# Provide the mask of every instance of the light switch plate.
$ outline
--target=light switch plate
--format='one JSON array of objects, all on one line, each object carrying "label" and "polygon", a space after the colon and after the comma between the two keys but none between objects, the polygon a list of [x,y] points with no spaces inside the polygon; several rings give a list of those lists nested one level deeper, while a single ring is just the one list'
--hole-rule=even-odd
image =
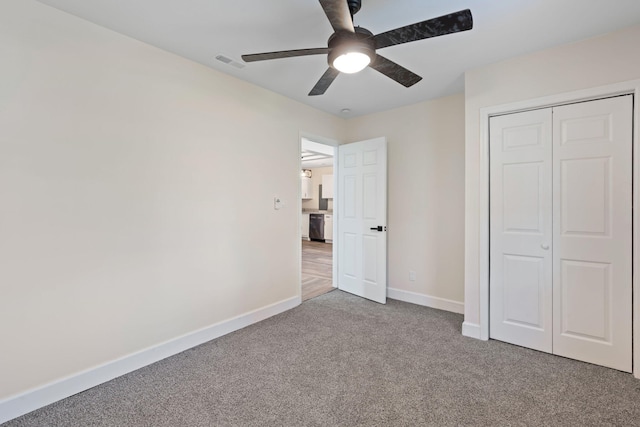
[{"label": "light switch plate", "polygon": [[278,197],[274,197],[274,209],[276,210],[280,210],[284,205],[283,201]]}]

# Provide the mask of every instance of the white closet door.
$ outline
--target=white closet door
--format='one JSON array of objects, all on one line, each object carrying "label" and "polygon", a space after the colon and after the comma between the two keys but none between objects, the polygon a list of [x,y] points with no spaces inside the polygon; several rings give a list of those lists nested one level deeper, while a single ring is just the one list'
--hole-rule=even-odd
[{"label": "white closet door", "polygon": [[553,298],[554,308],[553,353],[629,372],[632,370],[632,96],[625,96],[563,106],[554,108],[553,136],[554,188],[554,236],[553,241],[554,287]]},{"label": "white closet door", "polygon": [[490,337],[496,339],[547,352],[552,352],[552,217],[551,213],[552,185],[551,109],[544,109],[490,118],[490,207]]}]

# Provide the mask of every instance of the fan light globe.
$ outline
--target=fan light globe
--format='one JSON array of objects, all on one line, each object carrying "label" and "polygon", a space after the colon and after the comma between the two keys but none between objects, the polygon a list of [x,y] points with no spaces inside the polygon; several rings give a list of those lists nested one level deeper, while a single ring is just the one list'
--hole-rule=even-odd
[{"label": "fan light globe", "polygon": [[370,56],[364,53],[358,52],[347,52],[337,57],[333,62],[333,66],[339,71],[345,73],[351,74],[356,73],[361,71],[365,68],[370,64],[371,60]]}]

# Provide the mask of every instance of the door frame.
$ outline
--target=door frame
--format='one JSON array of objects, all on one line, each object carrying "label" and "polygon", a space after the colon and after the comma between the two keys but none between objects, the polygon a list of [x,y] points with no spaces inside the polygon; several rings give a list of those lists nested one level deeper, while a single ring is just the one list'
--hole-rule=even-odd
[{"label": "door frame", "polygon": [[479,246],[479,297],[480,321],[479,325],[463,325],[463,334],[483,340],[489,340],[489,222],[490,218],[489,205],[489,175],[490,171],[489,144],[489,117],[592,100],[621,95],[634,95],[633,104],[633,134],[632,138],[633,156],[633,176],[632,180],[633,190],[633,210],[632,225],[633,229],[632,258],[633,273],[632,282],[633,299],[632,303],[633,321],[633,375],[640,379],[640,273],[640,268],[640,114],[640,79],[620,83],[511,103],[480,108],[480,167],[479,200],[480,205],[479,220],[480,237]]},{"label": "door frame", "polygon": [[337,280],[338,274],[338,231],[337,210],[338,200],[337,177],[338,157],[337,152],[340,141],[329,138],[320,136],[302,131],[300,131],[298,138],[298,185],[297,212],[298,212],[297,231],[298,241],[300,245],[298,249],[298,271],[299,295],[302,296],[302,281],[301,277],[302,253],[302,236],[301,232],[302,206],[302,192],[300,176],[300,172],[302,168],[302,162],[301,158],[302,150],[302,139],[304,138],[317,143],[333,147],[334,148],[333,167],[334,184],[333,213],[332,259],[332,287],[337,288],[338,284]]}]

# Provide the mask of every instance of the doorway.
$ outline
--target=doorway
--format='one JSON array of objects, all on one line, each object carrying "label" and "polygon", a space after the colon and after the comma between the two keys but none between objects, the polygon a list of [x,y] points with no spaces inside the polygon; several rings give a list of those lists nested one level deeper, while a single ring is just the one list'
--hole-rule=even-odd
[{"label": "doorway", "polygon": [[303,301],[322,295],[335,289],[336,285],[334,278],[335,265],[334,236],[334,196],[335,154],[337,142],[311,136],[302,136],[300,141],[301,163],[300,179],[301,183],[301,208],[300,212],[301,236],[301,297]]},{"label": "doorway", "polygon": [[[301,135],[300,149],[301,157],[301,191],[300,218],[301,238],[300,263],[303,263],[303,240],[331,244],[331,288],[326,286],[326,292],[338,287],[342,290],[382,304],[386,303],[387,291],[387,142],[385,136],[341,145],[334,141]],[[333,159],[333,171],[316,172],[315,185],[313,179],[313,169],[304,169],[302,164],[311,166],[308,162],[320,157]],[[316,185],[318,189],[318,209],[313,201]],[[301,287],[301,300],[312,298]],[[301,269],[301,276],[313,275],[313,271]],[[325,230],[320,236],[317,230]],[[324,257],[326,263],[330,257]],[[330,268],[325,265],[325,272]],[[307,251],[305,255],[313,253]]]}]

